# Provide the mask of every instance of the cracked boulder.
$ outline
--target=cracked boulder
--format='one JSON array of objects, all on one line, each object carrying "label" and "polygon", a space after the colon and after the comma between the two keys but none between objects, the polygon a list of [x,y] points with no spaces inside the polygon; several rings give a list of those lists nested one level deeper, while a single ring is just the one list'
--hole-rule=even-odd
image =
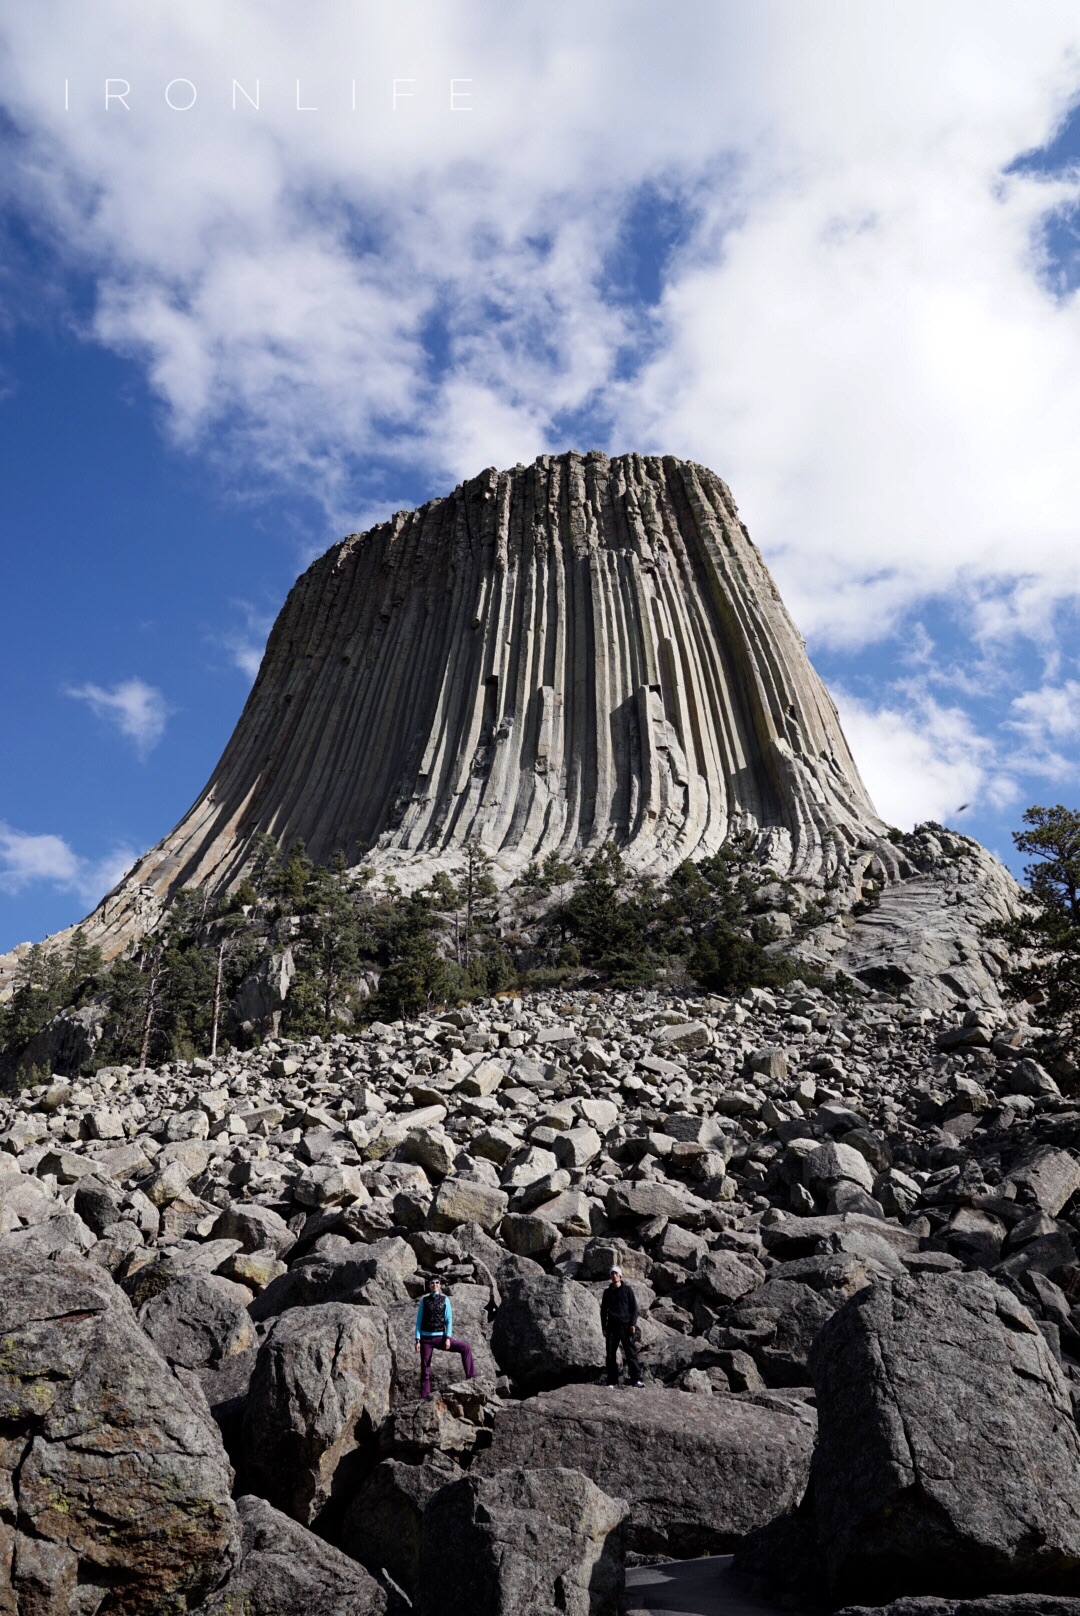
[{"label": "cracked boulder", "polygon": [[834,1600],[876,1604],[908,1594],[971,1594],[1038,1590],[1080,1593],[1080,1441],[1065,1380],[1031,1314],[1010,1293],[982,1274],[956,1272],[875,1284],[859,1292],[823,1327],[811,1356],[820,1424],[812,1481],[818,1538]]},{"label": "cracked boulder", "polygon": [[374,1446],[374,1430],[389,1411],[391,1367],[385,1314],[375,1309],[341,1303],[327,1303],[313,1307],[291,1309],[279,1318],[258,1353],[247,1397],[244,1420],[244,1452],[253,1486],[274,1505],[306,1526],[314,1522],[328,1502],[348,1485],[355,1463]]},{"label": "cracked boulder", "polygon": [[536,1470],[512,1468],[494,1475],[465,1477],[439,1490],[424,1510],[416,1605],[418,1616],[615,1616],[624,1582],[624,1528],[628,1506],[620,1499],[612,1498],[576,1470],[561,1468]]},{"label": "cracked boulder", "polygon": [[237,1516],[230,1494],[232,1475],[216,1428],[204,1406],[200,1410],[137,1324],[129,1302],[100,1267],[69,1251],[47,1256],[0,1246],[0,1610],[74,1616],[98,1608],[104,1597],[110,1616],[146,1616],[190,1608],[227,1576],[237,1556]]}]

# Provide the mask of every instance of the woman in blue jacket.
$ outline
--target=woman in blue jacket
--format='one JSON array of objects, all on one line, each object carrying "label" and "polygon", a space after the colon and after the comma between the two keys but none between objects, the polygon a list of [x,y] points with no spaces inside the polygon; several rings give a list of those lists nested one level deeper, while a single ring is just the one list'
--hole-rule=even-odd
[{"label": "woman in blue jacket", "polygon": [[443,1294],[438,1276],[431,1276],[426,1283],[426,1290],[418,1306],[415,1328],[415,1350],[421,1356],[421,1396],[426,1399],[431,1397],[431,1358],[437,1345],[443,1350],[457,1352],[462,1358],[467,1379],[475,1379],[476,1372],[474,1359],[469,1343],[452,1337],[452,1306],[449,1297]]}]

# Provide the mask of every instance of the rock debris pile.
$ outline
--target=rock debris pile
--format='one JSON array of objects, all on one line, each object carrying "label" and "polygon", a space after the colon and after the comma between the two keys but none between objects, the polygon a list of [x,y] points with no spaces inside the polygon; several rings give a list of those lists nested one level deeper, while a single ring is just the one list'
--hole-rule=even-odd
[{"label": "rock debris pile", "polygon": [[[627,1558],[737,1551],[745,1575],[784,1581],[806,1605],[904,1601],[903,1609],[944,1612],[985,1594],[1013,1593],[1015,1610],[1071,1609],[1080,1585],[1080,1153],[1080,1115],[1037,1027],[982,1008],[940,1017],[873,993],[843,1002],[795,984],[782,995],[755,988],[738,1000],[588,992],[491,1001],[444,1015],[143,1071],[122,1068],[42,1084],[0,1103],[0,1585],[0,1611],[68,1616],[165,1611],[513,1616],[615,1616]],[[616,1262],[637,1296],[645,1388],[608,1389],[598,1300]],[[434,1397],[421,1400],[413,1331],[418,1298],[429,1273],[439,1273],[479,1373],[466,1381],[457,1355],[434,1353]]]}]

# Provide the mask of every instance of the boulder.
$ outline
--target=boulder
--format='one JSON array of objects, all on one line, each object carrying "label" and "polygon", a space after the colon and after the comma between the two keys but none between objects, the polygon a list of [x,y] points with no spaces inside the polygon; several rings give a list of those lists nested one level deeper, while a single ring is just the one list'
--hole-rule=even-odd
[{"label": "boulder", "polygon": [[1080,1159],[1067,1151],[1044,1145],[1036,1150],[1010,1175],[1019,1196],[1031,1198],[1049,1217],[1056,1217],[1080,1187]]},{"label": "boulder", "polygon": [[709,1047],[712,1040],[709,1029],[705,1024],[698,1022],[687,1022],[661,1028],[654,1034],[653,1047],[657,1053],[680,1052],[689,1052]]},{"label": "boulder", "polygon": [[829,1289],[817,1289],[799,1279],[770,1278],[764,1285],[747,1295],[724,1316],[725,1345],[735,1348],[742,1346],[752,1354],[767,1384],[780,1387],[806,1385],[809,1381],[808,1359],[814,1342],[821,1329],[844,1299],[842,1293]]},{"label": "boulder", "polygon": [[71,1616],[98,1608],[99,1591],[117,1616],[139,1616],[188,1608],[217,1586],[236,1560],[238,1532],[228,1461],[205,1405],[194,1402],[137,1324],[129,1303],[102,1268],[70,1252],[24,1255],[0,1245],[0,1537],[0,1567],[9,1568],[14,1601],[3,1609]]},{"label": "boulder", "polygon": [[693,1283],[706,1299],[720,1306],[730,1305],[754,1290],[761,1284],[764,1274],[760,1264],[754,1258],[742,1259],[730,1251],[708,1252],[700,1258],[694,1271]]},{"label": "boulder", "polygon": [[[370,1245],[342,1241],[342,1251],[310,1253],[272,1281],[252,1305],[252,1318],[263,1321],[294,1307],[310,1307],[318,1304],[339,1303],[385,1308],[405,1300],[408,1294],[404,1281],[404,1274],[415,1270],[415,1257],[404,1241],[393,1237]],[[406,1252],[412,1269],[404,1268],[397,1255],[397,1247]]]},{"label": "boulder", "polygon": [[389,1410],[390,1356],[385,1315],[375,1309],[328,1302],[317,1307],[293,1308],[280,1317],[259,1351],[247,1396],[244,1418],[244,1450],[253,1485],[276,1506],[305,1525],[312,1524],[335,1492],[347,1488],[354,1465],[342,1462],[371,1448],[376,1427]]},{"label": "boulder", "polygon": [[284,1257],[296,1243],[296,1238],[282,1217],[271,1209],[257,1204],[234,1204],[224,1209],[211,1230],[211,1238],[238,1239],[244,1252],[254,1252],[268,1247],[279,1257]]},{"label": "boulder", "polygon": [[247,1495],[237,1501],[242,1534],[242,1561],[225,1585],[201,1607],[195,1616],[383,1616],[387,1608],[387,1594],[363,1566],[275,1509],[261,1497]]},{"label": "boulder", "polygon": [[193,1369],[217,1368],[223,1359],[256,1346],[257,1338],[254,1326],[246,1309],[232,1293],[235,1287],[206,1273],[193,1272],[178,1275],[168,1287],[144,1302],[137,1312],[139,1324],[168,1362]]},{"label": "boulder", "polygon": [[471,1473],[487,1474],[515,1464],[535,1468],[570,1465],[627,1500],[631,1508],[629,1545],[638,1551],[682,1556],[729,1552],[739,1538],[793,1507],[805,1492],[814,1440],[814,1411],[793,1402],[780,1407],[765,1407],[721,1394],[707,1398],[653,1387],[625,1391],[576,1384],[503,1406],[496,1415],[491,1448],[476,1455]]},{"label": "boulder", "polygon": [[432,1203],[429,1218],[430,1227],[436,1231],[449,1232],[464,1224],[476,1223],[486,1230],[496,1229],[508,1209],[509,1198],[504,1191],[460,1177],[447,1177],[441,1182]]},{"label": "boulder", "polygon": [[346,1513],[338,1538],[341,1548],[374,1572],[384,1570],[408,1593],[414,1588],[419,1570],[421,1535],[424,1509],[434,1493],[461,1474],[450,1460],[439,1454],[438,1463],[410,1464],[394,1458],[384,1459],[361,1484]]},{"label": "boulder", "polygon": [[500,1238],[510,1251],[518,1255],[536,1258],[541,1258],[549,1254],[557,1241],[559,1232],[555,1224],[541,1214],[528,1214],[508,1213],[500,1227]]},{"label": "boulder", "polygon": [[493,1321],[491,1343],[497,1364],[522,1390],[530,1392],[597,1376],[605,1363],[605,1348],[598,1302],[589,1290],[572,1280],[541,1274],[509,1279]]},{"label": "boulder", "polygon": [[842,1181],[849,1181],[869,1194],[873,1189],[875,1174],[865,1156],[851,1145],[831,1141],[820,1144],[803,1162],[804,1182],[812,1189],[831,1186]]},{"label": "boulder", "polygon": [[820,1332],[811,1360],[821,1424],[812,1481],[818,1536],[834,1597],[878,1603],[906,1593],[976,1593],[1038,1588],[1080,1592],[1080,1443],[1065,1380],[1030,1313],[984,1274],[952,1272],[874,1284],[855,1295]]},{"label": "boulder", "polygon": [[577,1471],[561,1468],[534,1470],[514,1467],[494,1475],[465,1477],[437,1491],[424,1511],[416,1605],[418,1616],[615,1616],[624,1583],[624,1526],[628,1512],[624,1501],[610,1497]]},{"label": "boulder", "polygon": [[[453,1336],[467,1340],[473,1351],[478,1378],[493,1386],[499,1372],[490,1347],[491,1325],[488,1318],[488,1289],[484,1286],[454,1283],[446,1288],[452,1307]],[[415,1351],[416,1300],[393,1304],[387,1310],[390,1346],[393,1358],[391,1396],[394,1401],[414,1399],[419,1395],[420,1358]],[[464,1372],[461,1356],[436,1349],[432,1358],[432,1385],[436,1392],[463,1379]]]},{"label": "boulder", "polygon": [[642,1221],[664,1216],[674,1223],[690,1228],[700,1227],[711,1209],[709,1204],[682,1187],[668,1182],[641,1180],[613,1184],[606,1194],[605,1205],[609,1217],[616,1222],[624,1220]]}]

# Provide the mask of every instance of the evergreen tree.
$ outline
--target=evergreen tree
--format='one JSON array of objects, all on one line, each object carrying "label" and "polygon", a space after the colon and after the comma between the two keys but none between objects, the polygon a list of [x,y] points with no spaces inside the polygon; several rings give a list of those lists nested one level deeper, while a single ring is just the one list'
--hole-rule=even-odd
[{"label": "evergreen tree", "polygon": [[304,841],[298,838],[287,853],[267,877],[266,884],[268,893],[279,900],[282,910],[288,914],[297,914],[303,906],[308,883],[314,870],[313,862],[308,855]]},{"label": "evergreen tree", "polygon": [[7,1057],[15,1058],[66,1002],[65,994],[68,978],[63,955],[57,950],[49,950],[39,943],[29,949],[18,971],[12,996],[4,1008],[3,1021],[0,1025],[0,1041]]},{"label": "evergreen tree", "polygon": [[619,988],[646,985],[655,978],[658,962],[649,944],[647,910],[630,891],[625,864],[615,847],[607,843],[585,868],[581,884],[557,913],[556,920],[567,936],[573,939],[581,962],[596,969]]},{"label": "evergreen tree", "polygon": [[310,870],[301,898],[299,930],[294,952],[298,967],[297,978],[290,993],[287,1020],[290,1032],[325,1032],[333,1028],[340,1009],[354,996],[358,971],[371,940],[354,886],[350,882],[343,853],[336,852],[329,868],[321,865]]},{"label": "evergreen tree", "polygon": [[1040,1006],[1040,1018],[1060,1028],[1070,1044],[1080,1038],[1080,813],[1059,804],[1052,807],[1031,806],[1022,816],[1027,829],[1012,834],[1017,850],[1034,858],[1024,869],[1028,886],[1022,900],[1022,912],[1016,919],[987,928],[988,934],[1003,939],[1017,957],[1005,974],[1007,986],[1017,998],[1034,1000]]},{"label": "evergreen tree", "polygon": [[464,930],[459,960],[468,969],[476,948],[485,946],[488,940],[486,934],[492,920],[491,901],[497,896],[497,889],[491,873],[493,860],[476,838],[469,838],[465,845],[465,868],[461,885],[461,898],[464,911]]},{"label": "evergreen tree", "polygon": [[379,957],[382,968],[377,993],[367,1006],[371,1018],[391,1021],[405,1018],[458,996],[461,978],[445,958],[440,947],[441,922],[430,892],[418,891],[401,900],[391,899],[382,913]]}]

